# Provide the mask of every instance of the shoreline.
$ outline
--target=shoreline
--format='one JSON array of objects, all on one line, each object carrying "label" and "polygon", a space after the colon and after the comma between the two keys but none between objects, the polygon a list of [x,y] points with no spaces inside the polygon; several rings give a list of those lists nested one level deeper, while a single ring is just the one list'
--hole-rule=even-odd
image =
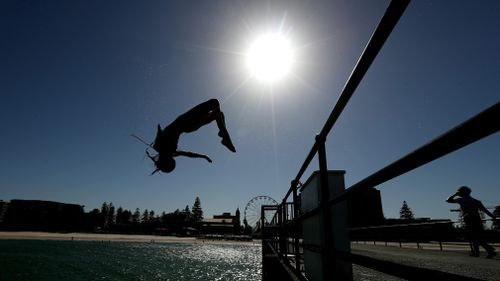
[{"label": "shoreline", "polygon": [[203,239],[199,239],[195,237],[155,236],[157,235],[127,234],[114,234],[92,233],[83,233],[79,232],[65,233],[45,232],[23,231],[0,231],[0,240],[49,240],[72,241],[91,241],[136,242],[159,243],[191,243],[196,244],[196,243],[219,244],[249,244],[260,245],[260,241],[255,240],[251,241],[221,240]]}]

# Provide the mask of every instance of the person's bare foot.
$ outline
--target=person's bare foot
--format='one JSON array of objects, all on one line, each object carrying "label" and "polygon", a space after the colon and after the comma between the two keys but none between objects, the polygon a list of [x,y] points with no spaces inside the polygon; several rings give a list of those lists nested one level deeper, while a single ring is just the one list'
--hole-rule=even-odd
[{"label": "person's bare foot", "polygon": [[222,138],[221,143],[222,144],[227,147],[230,151],[235,152],[236,152],[236,150],[227,131],[219,131],[218,135]]}]

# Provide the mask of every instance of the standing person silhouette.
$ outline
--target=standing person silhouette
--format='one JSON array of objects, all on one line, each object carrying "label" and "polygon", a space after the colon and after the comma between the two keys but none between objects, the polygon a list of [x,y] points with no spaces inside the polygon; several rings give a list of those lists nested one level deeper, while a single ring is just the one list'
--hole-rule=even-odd
[{"label": "standing person silhouette", "polygon": [[479,256],[479,246],[481,245],[487,252],[487,259],[496,256],[495,249],[490,245],[486,243],[484,236],[484,229],[481,217],[478,211],[482,211],[495,220],[495,216],[485,208],[481,201],[478,200],[471,197],[471,189],[466,186],[461,186],[456,193],[450,196],[446,201],[449,203],[457,203],[460,205],[466,229],[468,233],[470,241],[472,242],[472,251],[470,255],[477,257]]},{"label": "standing person silhouette", "polygon": [[196,106],[187,112],[181,115],[162,130],[158,123],[156,137],[151,147],[159,153],[155,156],[151,156],[147,150],[146,151],[150,159],[155,163],[156,169],[153,173],[160,171],[168,173],[174,170],[176,165],[174,157],[183,156],[194,158],[204,158],[210,163],[213,161],[206,155],[186,151],[182,151],[177,149],[179,138],[182,133],[189,133],[197,130],[201,127],[215,120],[219,129],[218,136],[222,138],[221,143],[234,153],[236,151],[226,128],[224,115],[220,108],[220,102],[216,99],[211,99]]}]

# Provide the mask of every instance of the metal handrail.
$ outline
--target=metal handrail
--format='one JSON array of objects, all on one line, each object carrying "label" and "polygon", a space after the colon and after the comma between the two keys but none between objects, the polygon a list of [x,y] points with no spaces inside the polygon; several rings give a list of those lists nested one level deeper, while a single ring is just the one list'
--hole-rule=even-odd
[{"label": "metal handrail", "polygon": [[[358,61],[346,83],[336,103],[322,129],[318,136],[320,140],[325,141],[332,128],[367,71],[400,18],[411,0],[393,0],[390,3],[384,15],[371,37]],[[316,154],[318,150],[317,140],[311,149],[297,175],[292,182],[292,186],[288,191],[284,198],[284,202],[297,186],[297,184],[305,171]]]},{"label": "metal handrail", "polygon": [[425,222],[411,223],[400,224],[384,225],[377,225],[373,226],[357,227],[349,228],[350,231],[357,230],[381,229],[388,228],[410,227],[417,226],[433,225],[444,224],[453,224],[458,223],[458,221],[444,220],[442,221]]},{"label": "metal handrail", "polygon": [[448,154],[475,142],[499,131],[500,129],[500,101],[492,106],[425,145],[355,184],[328,202],[330,204],[341,201],[347,194],[363,188],[373,187],[385,182]]},{"label": "metal handrail", "polygon": [[[344,191],[328,201],[327,205],[330,206],[345,199],[348,195],[353,193],[362,189],[374,187],[419,167],[441,157],[497,132],[500,130],[500,102],[499,102],[447,132],[439,137],[417,149],[413,152],[405,156],[348,188]],[[320,208],[316,208],[302,215],[299,219],[304,219],[316,214],[321,211]]]}]

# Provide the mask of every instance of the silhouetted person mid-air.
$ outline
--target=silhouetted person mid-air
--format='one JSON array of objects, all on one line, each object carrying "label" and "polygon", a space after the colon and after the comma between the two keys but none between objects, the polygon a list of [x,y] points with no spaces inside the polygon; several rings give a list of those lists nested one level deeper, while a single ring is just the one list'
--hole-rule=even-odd
[{"label": "silhouetted person mid-air", "polygon": [[218,136],[222,138],[221,143],[234,153],[236,151],[226,128],[224,114],[220,109],[220,105],[218,99],[211,99],[196,106],[187,112],[181,115],[162,130],[158,123],[156,137],[154,141],[150,146],[159,153],[155,156],[151,156],[147,150],[146,151],[151,160],[155,163],[156,169],[153,173],[160,171],[168,173],[174,170],[176,165],[174,157],[181,156],[196,158],[202,158],[211,163],[213,161],[206,155],[185,151],[177,150],[179,138],[182,133],[189,133],[197,130],[201,127],[210,123],[216,121],[219,131]]},{"label": "silhouetted person mid-air", "polygon": [[482,211],[495,220],[495,216],[485,208],[481,201],[470,197],[471,189],[465,186],[461,186],[455,194],[451,195],[446,201],[449,203],[456,203],[460,204],[461,209],[465,226],[469,236],[469,238],[472,243],[472,251],[470,255],[477,257],[479,256],[479,246],[481,245],[487,252],[487,258],[491,258],[497,255],[493,247],[486,243],[484,236],[484,229],[481,217],[479,211]]}]

